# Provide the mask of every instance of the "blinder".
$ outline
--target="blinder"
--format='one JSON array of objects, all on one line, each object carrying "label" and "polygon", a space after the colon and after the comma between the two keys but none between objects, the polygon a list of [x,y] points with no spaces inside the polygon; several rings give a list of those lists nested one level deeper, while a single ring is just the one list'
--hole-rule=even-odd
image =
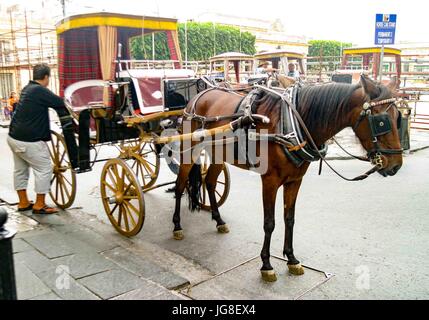
[{"label": "blinder", "polygon": [[368,118],[370,127],[373,137],[376,137],[384,135],[390,133],[392,130],[392,126],[390,117],[388,113],[384,112],[383,113],[372,115],[373,114],[368,115]]},{"label": "blinder", "polygon": [[[368,150],[368,157],[374,164],[380,168],[383,168],[383,161],[382,154],[402,154],[403,149],[382,149],[379,144],[378,137],[384,135],[388,134],[393,131],[392,124],[392,120],[390,116],[387,112],[392,106],[396,107],[399,102],[396,98],[393,98],[375,102],[367,102],[363,105],[363,109],[359,118],[353,128],[355,130],[364,118],[368,116],[368,120],[371,132],[373,146],[372,150]],[[381,105],[389,103],[389,107],[384,112],[376,114],[372,114],[372,108]],[[397,129],[401,129],[402,119],[402,115],[400,114],[397,120]]]}]

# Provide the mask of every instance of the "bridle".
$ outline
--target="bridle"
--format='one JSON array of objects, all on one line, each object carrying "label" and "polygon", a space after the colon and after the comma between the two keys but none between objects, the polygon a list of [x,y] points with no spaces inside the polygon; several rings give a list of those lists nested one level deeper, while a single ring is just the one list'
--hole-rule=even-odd
[{"label": "bridle", "polygon": [[[398,106],[402,103],[402,99],[393,98],[383,100],[364,103],[359,117],[356,123],[353,127],[354,132],[366,117],[368,118],[371,134],[371,140],[374,147],[367,152],[368,160],[380,169],[384,168],[384,164],[383,155],[386,154],[390,155],[393,154],[402,154],[403,149],[384,149],[380,147],[378,137],[390,133],[392,129],[391,117],[387,112],[390,108],[395,107],[399,113]],[[390,104],[384,112],[373,114],[373,107]],[[401,125],[401,115],[399,115],[397,122],[397,128],[400,129]]]},{"label": "bridle", "polygon": [[[338,176],[344,180],[349,181],[360,181],[366,179],[372,174],[384,168],[383,154],[402,154],[403,149],[381,149],[378,141],[378,137],[389,133],[392,131],[391,119],[387,112],[393,105],[396,109],[404,101],[396,98],[385,99],[380,101],[366,102],[363,104],[360,116],[353,128],[356,129],[367,116],[368,118],[371,130],[372,141],[374,146],[367,154],[368,158],[364,158],[353,156],[356,159],[364,161],[370,161],[375,166],[363,174],[354,178],[348,178],[342,175],[329,164],[324,155],[321,154],[305,123],[304,122],[295,105],[288,99],[273,90],[265,88],[265,90],[272,92],[279,95],[288,103],[306,135],[309,142],[319,155],[320,157],[319,175],[321,174],[322,168],[322,164],[324,163]],[[372,108],[385,104],[389,104],[388,108],[382,113],[372,115]],[[401,116],[399,116],[397,126],[399,130],[401,122]]]}]

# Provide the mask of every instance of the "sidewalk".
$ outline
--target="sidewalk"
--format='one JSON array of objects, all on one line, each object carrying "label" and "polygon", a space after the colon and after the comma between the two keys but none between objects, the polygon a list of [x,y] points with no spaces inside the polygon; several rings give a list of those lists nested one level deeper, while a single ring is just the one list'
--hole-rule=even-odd
[{"label": "sidewalk", "polygon": [[35,216],[29,213],[25,215],[16,213],[14,208],[6,207],[9,213],[8,228],[15,228],[18,232],[13,241],[13,246],[18,300],[47,300],[62,299],[66,300],[135,299],[166,299],[170,300],[187,299],[176,291],[189,285],[189,281],[158,264],[132,252],[128,249],[130,245],[127,240],[108,233],[102,235],[91,228],[76,223],[70,212],[62,212],[58,215],[46,216]]}]

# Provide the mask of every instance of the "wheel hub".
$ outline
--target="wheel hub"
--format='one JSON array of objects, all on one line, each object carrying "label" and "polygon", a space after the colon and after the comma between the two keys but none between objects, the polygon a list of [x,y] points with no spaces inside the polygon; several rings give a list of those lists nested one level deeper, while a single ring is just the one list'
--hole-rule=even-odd
[{"label": "wheel hub", "polygon": [[124,196],[123,192],[117,192],[115,195],[115,202],[118,204],[122,204],[124,201]]},{"label": "wheel hub", "polygon": [[66,172],[68,168],[67,167],[54,165],[53,169],[53,173],[55,174],[62,173]]}]

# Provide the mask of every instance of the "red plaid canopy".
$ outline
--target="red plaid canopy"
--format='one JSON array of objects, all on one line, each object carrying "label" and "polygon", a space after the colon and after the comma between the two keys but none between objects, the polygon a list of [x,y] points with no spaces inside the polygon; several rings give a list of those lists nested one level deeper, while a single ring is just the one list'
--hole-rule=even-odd
[{"label": "red plaid canopy", "polygon": [[62,33],[59,37],[58,59],[59,67],[60,95],[63,96],[64,90],[70,85],[76,82],[84,80],[98,79],[102,78],[99,58],[98,37],[97,29],[93,28],[81,28]]}]

